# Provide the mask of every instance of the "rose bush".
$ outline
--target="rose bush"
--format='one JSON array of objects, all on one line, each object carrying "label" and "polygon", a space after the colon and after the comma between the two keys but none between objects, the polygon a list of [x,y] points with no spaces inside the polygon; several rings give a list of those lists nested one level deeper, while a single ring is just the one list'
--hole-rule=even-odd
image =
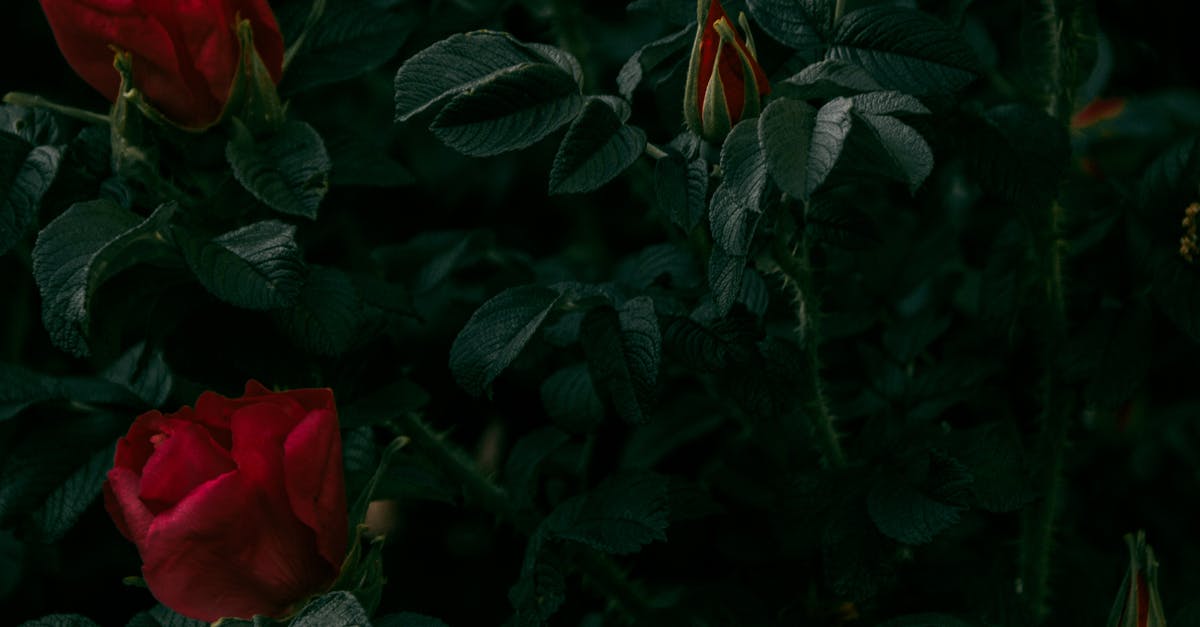
[{"label": "rose bush", "polygon": [[693,46],[684,98],[685,118],[691,130],[710,142],[721,143],[733,126],[743,119],[757,116],[761,106],[761,99],[771,91],[767,78],[758,62],[747,20],[743,14],[738,19],[747,40],[734,28],[718,0],[698,0],[697,31]]},{"label": "rose bush", "polygon": [[171,415],[152,411],[139,416],[117,446],[115,461],[104,486],[105,505],[121,533],[137,545],[147,586],[161,603],[186,616],[207,621],[229,616],[284,616],[309,595],[325,590],[338,575],[347,547],[347,515],[338,420],[331,390],[309,389],[273,393],[252,380],[241,398],[230,399],[208,391],[198,398],[195,409],[186,406]]},{"label": "rose bush", "polygon": [[271,8],[265,0],[40,0],[62,53],[75,71],[109,100],[116,100],[120,87],[120,76],[113,66],[116,52],[130,53],[135,85],[155,107],[173,121],[185,127],[204,127],[219,119],[232,91],[242,51],[236,27],[239,20],[249,21],[255,48],[273,82],[281,79],[284,50],[283,39]]}]

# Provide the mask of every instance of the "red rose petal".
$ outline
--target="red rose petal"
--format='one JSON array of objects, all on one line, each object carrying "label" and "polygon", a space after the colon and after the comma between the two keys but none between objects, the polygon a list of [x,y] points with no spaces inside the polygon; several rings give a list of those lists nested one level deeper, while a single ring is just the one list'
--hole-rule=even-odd
[{"label": "red rose petal", "polygon": [[346,500],[343,482],[341,445],[336,413],[326,410],[314,410],[288,435],[284,449],[284,473],[288,497],[292,510],[301,521],[315,532],[320,553],[335,569],[340,567],[346,553],[347,533]]},{"label": "red rose petal", "polygon": [[139,547],[144,564],[143,574],[151,591],[160,602],[183,615],[205,621],[231,616],[248,618],[256,614],[278,616],[288,611],[291,604],[316,591],[330,578],[303,535],[308,530],[294,520],[271,515],[275,508],[258,488],[233,471],[202,485],[175,507],[159,514],[152,523],[144,542]]},{"label": "red rose petal", "polygon": [[156,450],[143,467],[140,496],[153,511],[160,511],[173,505],[198,486],[235,468],[230,453],[219,445],[203,425],[175,420],[168,423],[162,440],[154,446]]}]

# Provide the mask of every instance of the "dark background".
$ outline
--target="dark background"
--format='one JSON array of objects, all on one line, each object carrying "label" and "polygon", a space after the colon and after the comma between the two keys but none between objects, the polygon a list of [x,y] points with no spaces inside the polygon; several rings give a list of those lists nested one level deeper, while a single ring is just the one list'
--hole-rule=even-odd
[{"label": "dark background", "polygon": [[[310,262],[353,268],[370,264],[365,251],[431,230],[489,228],[503,247],[524,251],[533,257],[559,256],[585,280],[603,280],[621,257],[666,239],[664,222],[645,201],[652,170],[643,162],[597,194],[547,198],[544,185],[555,146],[549,141],[514,156],[470,160],[443,148],[418,122],[397,130],[391,123],[391,79],[402,58],[453,32],[484,27],[508,30],[529,41],[556,42],[556,34],[532,7],[517,3],[473,3],[491,9],[471,11],[445,1],[427,27],[414,34],[395,59],[359,80],[322,88],[292,103],[298,114],[345,119],[389,135],[392,154],[415,174],[416,184],[397,189],[334,189],[319,222],[302,228],[301,238]],[[1125,568],[1121,534],[1146,527],[1162,561],[1163,596],[1172,616],[1200,589],[1200,516],[1200,462],[1170,445],[1177,436],[1194,445],[1194,437],[1156,431],[1142,423],[1132,438],[1105,432],[1078,446],[1071,462],[1061,554],[1055,573],[1063,581],[1054,602],[1073,608],[1093,606],[1091,615],[1062,617],[1055,625],[1093,625],[1104,616]],[[511,611],[505,594],[518,573],[525,540],[485,514],[441,503],[409,508],[386,555],[388,580],[381,612],[408,610],[436,615],[452,625],[498,625]],[[97,502],[60,544],[25,547],[18,581],[0,571],[0,624],[11,624],[52,612],[79,612],[105,625],[118,625],[153,603],[146,592],[120,583],[139,569],[135,550],[120,538]],[[1132,97],[1200,86],[1189,2],[1099,2],[1099,23],[1112,43],[1114,68],[1103,95]],[[459,394],[444,364],[451,339],[472,311],[466,305],[438,323],[408,355],[404,366],[435,398],[430,414],[439,426],[455,425],[454,440],[472,449],[490,424],[502,424],[501,438],[510,438],[544,421],[535,383],[514,381],[491,402]],[[0,28],[0,92],[24,91],[87,110],[104,111],[108,104],[72,72],[59,53],[36,1],[10,2]],[[8,346],[0,347],[2,358],[60,374],[87,371],[87,364],[68,359],[51,346],[38,318],[38,300],[29,275],[10,255],[0,258],[0,320]],[[614,93],[616,71],[634,50],[669,30],[654,18],[626,15],[621,1],[583,2],[589,89]],[[248,377],[296,379],[288,363],[272,363],[266,373],[235,355],[251,346],[270,351],[273,344],[244,331],[222,334],[212,330],[179,341],[174,367],[232,395]],[[1009,518],[972,540],[978,554],[939,555],[937,563],[959,567],[950,577],[992,576],[997,556],[1011,556],[1016,520]],[[1192,346],[1171,354],[1170,368],[1152,368],[1143,392],[1154,398],[1196,398],[1200,359]],[[969,10],[995,37],[1020,36],[1022,20],[1037,3],[979,2]],[[640,93],[634,116],[653,141],[664,143],[681,129],[672,109]],[[361,388],[387,380],[395,367],[383,356],[339,371]],[[705,570],[705,556],[674,554],[656,547],[664,565],[656,570]],[[908,582],[922,599],[955,582],[936,581],[937,573],[922,571]],[[575,594],[559,618],[566,624],[586,613],[587,594]],[[1178,339],[1161,319],[1161,332],[1150,347],[1152,361]],[[681,526],[671,537],[703,547],[704,528]],[[1002,59],[1019,65],[1019,45],[1000,43]],[[0,555],[15,549],[6,533],[0,530]],[[688,469],[701,453],[685,454],[675,463]],[[1200,416],[1185,416],[1170,424],[1194,427]]]}]

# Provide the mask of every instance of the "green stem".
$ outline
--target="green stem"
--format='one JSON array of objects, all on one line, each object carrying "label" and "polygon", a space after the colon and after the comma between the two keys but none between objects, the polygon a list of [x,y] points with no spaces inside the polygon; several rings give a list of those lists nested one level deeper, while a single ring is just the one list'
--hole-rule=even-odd
[{"label": "green stem", "polygon": [[836,0],[834,15],[833,19],[835,25],[844,14],[845,10],[846,0]]},{"label": "green stem", "polygon": [[[520,516],[503,489],[481,474],[466,454],[434,433],[419,416],[410,413],[402,416],[399,421],[404,434],[411,438],[413,444],[426,452],[434,463],[456,480],[487,510],[510,523],[525,535],[532,535],[537,529],[536,522]],[[662,616],[653,608],[643,592],[629,581],[619,566],[608,557],[591,549],[584,549],[579,552],[578,566],[603,594],[614,601],[639,624],[662,624]]]},{"label": "green stem", "polygon": [[[1056,199],[1047,208],[1044,220],[1035,228],[1034,243],[1042,289],[1039,314],[1042,351],[1042,402],[1041,428],[1034,446],[1034,485],[1041,490],[1041,498],[1026,510],[1023,517],[1020,550],[1020,579],[1022,591],[1030,617],[1039,625],[1049,616],[1050,577],[1055,530],[1060,513],[1069,428],[1075,405],[1075,392],[1063,379],[1056,363],[1066,338],[1068,323],[1065,291],[1064,262],[1066,243],[1061,234],[1065,210]],[[1043,0],[1049,62],[1047,70],[1046,111],[1065,125],[1073,112],[1077,71],[1077,19],[1076,0]]]},{"label": "green stem", "polygon": [[106,126],[110,125],[110,119],[108,115],[101,114],[52,102],[40,96],[19,92],[9,92],[3,98],[3,102],[14,105],[26,107],[47,109],[78,120],[91,124]]},{"label": "green stem", "polygon": [[772,257],[792,287],[797,309],[797,336],[805,350],[806,362],[806,376],[804,393],[807,414],[825,459],[830,466],[837,468],[845,467],[847,463],[835,425],[836,419],[830,408],[821,376],[821,362],[819,353],[820,333],[820,306],[819,297],[813,283],[808,247],[804,242],[796,252],[788,248],[787,239],[782,233],[775,238],[772,248]]}]

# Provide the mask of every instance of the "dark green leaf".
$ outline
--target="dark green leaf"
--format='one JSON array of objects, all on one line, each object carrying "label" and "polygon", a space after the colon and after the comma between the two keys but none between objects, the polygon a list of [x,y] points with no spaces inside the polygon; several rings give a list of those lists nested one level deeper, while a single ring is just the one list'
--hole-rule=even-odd
[{"label": "dark green leaf", "polygon": [[836,59],[828,59],[809,65],[797,74],[774,85],[774,92],[779,95],[804,100],[816,99],[823,100],[881,90],[882,86],[859,65]]},{"label": "dark green leaf", "polygon": [[1009,512],[1018,510],[1028,504],[1037,495],[1028,484],[1024,450],[1016,427],[1010,422],[993,422],[972,429],[964,434],[967,443],[959,449],[962,461],[974,479],[971,488],[975,503],[982,509],[992,512]]},{"label": "dark green leaf", "polygon": [[565,443],[569,441],[569,437],[565,432],[553,427],[544,427],[522,437],[513,447],[505,464],[503,476],[506,490],[517,507],[524,507],[533,501],[537,494],[536,484],[537,472],[544,461]]},{"label": "dark green leaf", "polygon": [[[129,413],[113,414],[101,411],[93,411],[85,414],[64,410],[53,415],[53,420],[30,421],[19,438],[12,441],[0,462],[0,526],[8,526],[12,516],[28,516],[46,504],[46,500],[88,462],[96,451],[110,446],[129,426]],[[80,503],[62,501],[63,508],[58,512],[65,515],[61,520],[53,520],[55,512],[43,511],[38,527],[69,526],[70,511]],[[75,487],[86,488],[84,479]],[[75,492],[70,496],[79,496],[82,492]],[[64,438],[63,433],[69,433],[70,437]]]},{"label": "dark green leaf", "polygon": [[[636,427],[630,436],[622,453],[620,465],[624,469],[651,469],[665,457],[685,445],[711,433],[724,423],[726,416],[709,405],[704,400],[696,407],[685,407],[683,411],[669,412],[657,417],[651,422]],[[671,510],[672,520],[676,520],[677,512],[672,503]]]},{"label": "dark green leaf", "polygon": [[[758,121],[758,139],[761,144],[767,168],[776,184],[793,198],[807,199],[811,191],[809,180],[811,150],[818,111],[811,106],[798,100],[780,99],[771,103],[762,113]],[[818,164],[814,164],[814,170],[822,169]]]},{"label": "dark green leaf", "polygon": [[378,66],[393,57],[412,32],[421,22],[421,17],[415,6],[402,0],[339,0],[327,4],[321,18],[307,34],[299,53],[288,67],[282,89],[285,93],[293,93],[321,85],[351,78]]},{"label": "dark green leaf", "polygon": [[385,148],[364,139],[346,133],[326,138],[326,145],[332,164],[331,183],[335,185],[351,185],[389,187],[411,184],[415,180],[411,172],[387,154]]},{"label": "dark green leaf", "polygon": [[[577,84],[581,86],[583,82],[583,74],[582,67],[577,59],[566,51],[551,45],[533,42],[522,44],[527,48],[539,55],[541,59],[550,61],[572,77]],[[612,97],[598,96],[604,100]]]},{"label": "dark green leaf", "polygon": [[64,144],[67,139],[55,113],[45,108],[20,106],[5,103],[0,105],[0,133],[15,135],[34,146],[43,146]]},{"label": "dark green leaf", "polygon": [[104,378],[127,388],[150,407],[160,407],[166,400],[172,388],[173,376],[163,357],[162,352],[157,350],[147,351],[145,343],[141,342],[132,347],[108,366],[103,373]]},{"label": "dark green leaf", "polygon": [[77,377],[56,378],[36,373],[14,365],[0,363],[0,422],[12,418],[31,405],[50,401],[65,400],[94,404],[113,404],[128,407],[140,407],[141,403],[126,385],[100,379]]},{"label": "dark green leaf", "polygon": [[572,433],[585,433],[597,425],[602,420],[604,413],[603,403],[596,393],[587,364],[581,363],[558,370],[544,381],[540,390],[541,399],[546,412],[557,425]]},{"label": "dark green leaf", "polygon": [[871,489],[867,500],[868,510],[872,520],[885,535],[903,543],[916,545],[928,543],[937,535],[958,522],[961,508],[930,497],[903,480],[892,477],[885,477]]},{"label": "dark green leaf", "polygon": [[655,172],[655,197],[659,210],[681,228],[689,232],[702,222],[705,213],[709,180],[707,162],[698,158],[689,162],[676,153],[657,160]]},{"label": "dark green leaf", "polygon": [[294,306],[278,309],[273,312],[274,318],[286,335],[304,350],[320,355],[335,356],[346,352],[351,346],[362,318],[361,306],[356,290],[345,274],[335,268],[315,267],[306,278]]},{"label": "dark green leaf", "polygon": [[860,113],[876,115],[919,114],[928,114],[929,110],[920,100],[911,95],[895,91],[876,91],[849,96],[855,111]]},{"label": "dark green leaf", "polygon": [[163,605],[158,605],[150,610],[137,614],[125,627],[206,627],[208,623],[179,615]]},{"label": "dark green leaf", "polygon": [[1070,156],[1070,143],[1062,124],[1042,111],[1026,105],[1015,104],[996,107],[986,112],[981,126],[965,140],[972,173],[986,190],[1011,203],[1037,205],[1045,204],[1056,193],[1058,182]]},{"label": "dark green leaf", "polygon": [[806,55],[813,55],[823,46],[833,27],[833,12],[835,3],[828,0],[749,0],[748,7],[751,15],[762,28],[776,40]]},{"label": "dark green leaf", "polygon": [[914,614],[892,619],[879,624],[879,627],[974,627],[972,623],[968,623],[949,615],[944,614],[927,613],[923,614]]},{"label": "dark green leaf", "polygon": [[645,411],[654,399],[661,356],[661,337],[652,299],[644,296],[627,301],[619,311],[607,306],[593,308],[584,317],[581,328],[581,341],[588,358],[588,367],[596,388],[606,393],[621,417],[634,424],[646,421]]},{"label": "dark green leaf", "polygon": [[703,372],[715,372],[725,367],[730,360],[730,349],[725,338],[697,321],[684,317],[672,317],[666,322],[663,335],[664,346],[667,351],[680,357],[687,366]]},{"label": "dark green leaf", "polygon": [[342,427],[347,429],[378,424],[397,418],[402,413],[418,411],[429,402],[429,393],[408,379],[399,379],[380,389],[374,391],[366,396],[340,408],[340,422]]},{"label": "dark green leaf", "polygon": [[0,363],[0,422],[16,416],[31,405],[58,397],[53,379],[14,365]]},{"label": "dark green leaf", "polygon": [[551,194],[580,193],[591,191],[605,184],[627,168],[642,154],[646,144],[646,135],[641,129],[623,124],[611,107],[602,100],[592,99],[585,105],[581,114],[572,122],[559,148],[550,173],[549,190]]},{"label": "dark green leaf", "polygon": [[768,176],[765,152],[760,145],[757,129],[753,121],[747,121],[737,125],[726,139],[721,155],[722,181],[714,193],[709,210],[709,214],[714,243],[731,256],[745,256],[749,251],[763,207],[768,187]]},{"label": "dark green leaf", "polygon": [[535,533],[527,545],[520,576],[517,582],[510,590],[508,596],[516,612],[511,623],[520,627],[539,627],[562,606],[565,600],[566,583],[564,579],[565,566],[562,559],[552,552],[546,550],[547,533]]},{"label": "dark green leaf", "polygon": [[76,614],[54,614],[22,623],[19,627],[98,627],[96,623],[84,616]]},{"label": "dark green leaf", "polygon": [[250,224],[207,241],[179,228],[172,229],[189,266],[201,284],[220,299],[233,305],[249,309],[264,310],[290,306],[296,302],[303,287],[303,262],[300,250],[295,241],[295,226],[272,220]]},{"label": "dark green leaf", "polygon": [[454,97],[436,117],[430,128],[447,146],[470,156],[488,156],[530,146],[573,119],[579,113],[583,100],[576,80],[559,66],[547,63],[531,63],[517,66],[493,76],[487,81]]},{"label": "dark green leaf", "polygon": [[665,531],[668,525],[668,482],[664,477],[647,471],[628,471],[613,476],[592,492],[574,497],[557,507],[544,521],[542,531],[551,537],[579,542],[598,550],[616,554],[634,553],[650,542],[666,540]]},{"label": "dark green leaf", "polygon": [[10,598],[11,593],[22,580],[24,573],[25,544],[16,538],[12,532],[7,530],[0,530],[0,598]]},{"label": "dark green leaf", "polygon": [[146,219],[105,200],[74,204],[40,233],[33,252],[33,273],[42,295],[43,322],[55,345],[77,356],[89,354],[90,308],[92,297],[103,282],[131,265],[157,257],[165,249],[167,223],[175,211],[174,205],[163,205]]},{"label": "dark green leaf", "polygon": [[687,49],[694,37],[694,26],[688,26],[683,29],[647,44],[634,53],[622,67],[617,76],[618,91],[627,101],[632,101],[634,92],[642,81],[646,73],[651,72],[666,61]]},{"label": "dark green leaf", "polygon": [[910,192],[915,192],[933,170],[934,162],[932,150],[922,136],[911,127],[890,116],[865,114],[860,117],[866,122],[866,127],[873,132],[873,137],[881,148],[890,165],[884,173],[908,185]]},{"label": "dark green leaf", "polygon": [[41,541],[48,543],[57,542],[73,527],[79,518],[99,494],[107,473],[113,464],[115,446],[109,446],[95,454],[48,497],[43,505],[34,515],[38,535]]},{"label": "dark green leaf", "polygon": [[293,627],[370,627],[369,617],[354,595],[347,591],[338,591],[325,594],[309,602],[289,624]]},{"label": "dark green leaf", "polygon": [[377,619],[373,621],[374,627],[449,627],[442,621],[435,618],[410,612],[401,612],[403,613],[391,614]]},{"label": "dark green leaf", "polygon": [[805,214],[805,236],[814,240],[848,250],[860,250],[869,249],[879,245],[882,241],[876,226],[869,216],[856,208],[842,205],[832,201],[823,199],[819,193],[810,203]]},{"label": "dark green leaf", "polygon": [[689,252],[674,244],[659,244],[648,247],[636,256],[627,260],[618,270],[617,280],[639,290],[646,290],[655,285],[665,285],[675,288],[693,288],[699,286],[702,280],[696,260]]},{"label": "dark green leaf", "polygon": [[505,33],[486,31],[476,31],[452,36],[428,47],[407,60],[399,69],[395,78],[396,120],[402,122],[449,97],[474,88],[495,78],[498,74],[526,64],[545,62],[542,56]]},{"label": "dark green leaf", "polygon": [[563,296],[561,292],[551,288],[539,286],[523,286],[506,290],[485,303],[475,312],[455,339],[450,352],[450,367],[458,383],[471,394],[478,395],[513,361],[538,330]]},{"label": "dark green leaf", "polygon": [[917,94],[957,91],[971,82],[978,72],[978,63],[973,52],[960,34],[933,16],[914,9],[881,4],[854,11],[839,21],[827,58],[845,60],[862,66],[884,87]]},{"label": "dark green leaf", "polygon": [[34,222],[43,196],[56,176],[62,154],[61,149],[51,146],[32,147],[18,136],[0,132],[0,255],[4,254],[17,242],[21,240]]},{"label": "dark green leaf", "polygon": [[285,214],[315,219],[321,202],[327,192],[332,164],[320,135],[310,126],[302,122],[293,120],[286,122],[275,134],[257,140],[243,124],[235,122],[233,135],[226,148],[226,157],[237,180],[256,198],[273,209]]},{"label": "dark green leaf", "polygon": [[817,110],[800,101],[785,99],[775,100],[758,119],[758,136],[772,180],[791,197],[807,200],[826,180],[841,156],[852,125],[852,100],[838,96]]},{"label": "dark green leaf", "polygon": [[1200,137],[1189,137],[1173,144],[1150,164],[1142,180],[1140,190],[1141,202],[1145,208],[1153,205],[1168,204],[1174,210],[1174,205],[1184,205],[1194,190],[1195,180],[1200,173]]},{"label": "dark green leaf", "polygon": [[1165,314],[1177,327],[1195,341],[1200,342],[1200,268],[1186,262],[1175,254],[1159,254],[1153,262],[1153,272],[1151,288],[1154,299]]},{"label": "dark green leaf", "polygon": [[1149,309],[1144,303],[1136,302],[1114,310],[1105,310],[1099,314],[1098,332],[1094,339],[1094,350],[1087,353],[1089,370],[1085,392],[1087,398],[1101,408],[1116,408],[1133,398],[1146,377],[1153,362],[1152,353],[1145,348],[1153,344],[1153,333]]},{"label": "dark green leaf", "polygon": [[746,266],[746,257],[727,254],[721,247],[715,247],[710,254],[708,271],[709,285],[718,316],[728,313],[741,294],[745,274],[750,271]]}]

